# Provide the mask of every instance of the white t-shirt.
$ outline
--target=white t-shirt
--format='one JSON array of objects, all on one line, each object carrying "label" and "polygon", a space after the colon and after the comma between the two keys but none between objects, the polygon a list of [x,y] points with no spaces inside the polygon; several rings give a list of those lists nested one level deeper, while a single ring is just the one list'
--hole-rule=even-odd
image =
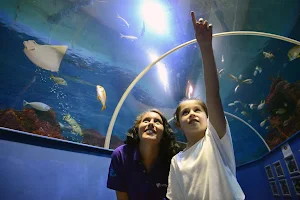
[{"label": "white t-shirt", "polygon": [[226,134],[220,139],[214,128],[207,118],[207,129],[204,137],[199,141],[188,149],[182,152],[180,152],[172,158],[169,176],[169,181],[167,193],[167,197],[171,200],[242,200],[246,198],[236,178],[236,169],[235,160],[231,136],[230,129],[226,119]]}]

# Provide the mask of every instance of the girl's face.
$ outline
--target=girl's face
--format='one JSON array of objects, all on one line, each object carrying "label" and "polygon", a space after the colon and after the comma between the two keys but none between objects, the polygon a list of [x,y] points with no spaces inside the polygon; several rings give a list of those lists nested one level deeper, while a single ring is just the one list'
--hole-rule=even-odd
[{"label": "girl's face", "polygon": [[199,134],[199,132],[205,132],[205,131],[207,127],[207,116],[203,108],[199,103],[197,100],[189,100],[181,103],[180,106],[181,108],[179,114],[179,127],[184,133],[187,137],[195,134]]},{"label": "girl's face", "polygon": [[163,123],[163,121],[161,117],[158,113],[152,112],[148,112],[144,114],[140,123],[138,127],[138,134],[141,141],[148,141],[153,142],[157,144],[159,144],[161,139],[163,135],[164,128]]}]

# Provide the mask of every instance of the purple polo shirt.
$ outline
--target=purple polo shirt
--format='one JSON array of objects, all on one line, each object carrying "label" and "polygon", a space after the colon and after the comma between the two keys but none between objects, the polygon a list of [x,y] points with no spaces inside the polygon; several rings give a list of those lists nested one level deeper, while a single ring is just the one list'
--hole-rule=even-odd
[{"label": "purple polo shirt", "polygon": [[107,187],[114,190],[123,192],[127,192],[130,200],[163,200],[166,196],[168,180],[170,165],[166,163],[163,163],[159,158],[148,174],[141,160],[141,155],[139,151],[138,146],[128,145],[123,145],[116,148],[112,154],[111,162],[109,170],[107,183]]}]

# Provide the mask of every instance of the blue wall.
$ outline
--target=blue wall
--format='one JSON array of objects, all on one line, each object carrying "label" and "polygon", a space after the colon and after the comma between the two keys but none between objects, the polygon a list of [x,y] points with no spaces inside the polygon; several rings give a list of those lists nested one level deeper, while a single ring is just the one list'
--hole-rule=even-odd
[{"label": "blue wall", "polygon": [[[284,199],[300,199],[300,196],[297,197],[292,182],[291,177],[295,177],[300,176],[300,174],[298,173],[290,175],[287,168],[282,151],[281,152],[281,147],[277,147],[257,161],[241,166],[237,168],[237,177],[240,184],[243,190],[246,195],[246,200],[255,200]],[[299,141],[300,132],[292,137],[288,139],[289,140],[283,144],[288,143],[292,150],[294,156],[298,163],[298,168],[300,161],[300,139]],[[283,197],[278,181],[283,179],[287,180],[291,194],[291,197]],[[285,177],[279,178],[276,176],[275,169],[272,163],[280,161]],[[277,185],[279,192],[279,196],[273,196],[269,182],[270,181],[275,181]],[[264,167],[271,164],[271,168],[274,175],[274,179],[269,180]],[[251,146],[248,147],[251,148]]]},{"label": "blue wall", "polygon": [[[0,199],[3,200],[89,200],[95,199],[100,200],[116,200],[115,192],[106,188],[107,173],[110,162],[110,151],[98,149],[91,147],[68,143],[17,133],[2,131],[0,129]],[[21,141],[26,143],[19,143]]]},{"label": "blue wall", "polygon": [[[51,139],[29,134],[0,130],[0,200],[23,200],[28,199],[32,200],[47,199],[56,200],[73,199],[88,200],[92,199],[115,200],[115,192],[106,188],[107,173],[110,162],[110,157],[111,151],[100,148],[91,147],[87,145],[80,145],[70,142],[62,142],[55,139]],[[281,152],[281,148],[277,148],[259,160],[242,166],[237,169],[237,178],[243,189],[247,200],[256,200],[283,199],[273,165],[272,168],[278,188],[280,192],[280,197],[275,198],[272,194],[268,179],[264,167],[279,160],[286,176],[278,180],[286,179],[288,183],[292,195],[292,199],[297,199],[290,177]],[[298,163],[300,159],[299,151],[300,147],[299,134],[288,140],[290,146]]]}]

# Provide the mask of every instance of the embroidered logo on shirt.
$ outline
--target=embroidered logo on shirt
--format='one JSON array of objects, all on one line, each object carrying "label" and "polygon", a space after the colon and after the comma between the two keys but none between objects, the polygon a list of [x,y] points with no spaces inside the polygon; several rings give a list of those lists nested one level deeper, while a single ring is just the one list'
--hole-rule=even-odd
[{"label": "embroidered logo on shirt", "polygon": [[116,175],[115,171],[111,168],[109,174],[109,176],[114,177],[116,177]]},{"label": "embroidered logo on shirt", "polygon": [[157,188],[164,187],[168,187],[168,185],[166,184],[156,183]]}]

